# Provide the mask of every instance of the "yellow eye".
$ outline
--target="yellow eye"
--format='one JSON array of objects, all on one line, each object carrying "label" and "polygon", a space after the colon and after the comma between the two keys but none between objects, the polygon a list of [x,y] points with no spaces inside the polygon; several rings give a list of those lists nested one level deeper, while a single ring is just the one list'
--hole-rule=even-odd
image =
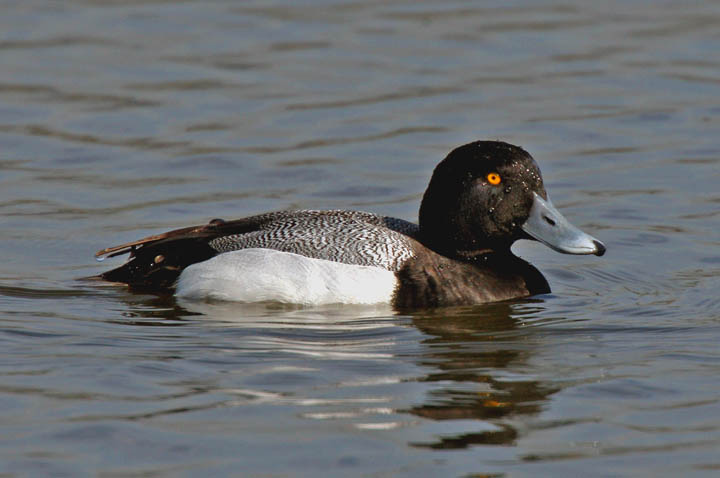
[{"label": "yellow eye", "polygon": [[501,178],[499,174],[495,173],[489,173],[486,177],[488,182],[493,185],[497,185],[501,183]]}]

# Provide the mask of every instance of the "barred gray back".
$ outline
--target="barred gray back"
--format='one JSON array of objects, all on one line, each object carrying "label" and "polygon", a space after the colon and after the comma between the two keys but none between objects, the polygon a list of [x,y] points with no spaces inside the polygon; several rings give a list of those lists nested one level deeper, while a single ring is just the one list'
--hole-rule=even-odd
[{"label": "barred gray back", "polygon": [[364,212],[339,210],[321,211],[304,210],[276,212],[256,216],[258,229],[250,232],[219,237],[209,242],[210,246],[219,252],[225,252],[249,248],[264,248],[299,254],[308,257],[329,260],[349,264],[381,267],[393,271],[398,271],[406,260],[414,256],[410,238],[417,236],[418,225],[399,219],[386,217]]}]

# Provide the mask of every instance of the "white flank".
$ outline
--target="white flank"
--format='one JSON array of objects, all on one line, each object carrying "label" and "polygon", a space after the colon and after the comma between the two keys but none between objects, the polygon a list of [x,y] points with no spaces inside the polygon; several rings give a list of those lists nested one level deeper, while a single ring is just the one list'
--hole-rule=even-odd
[{"label": "white flank", "polygon": [[175,294],[182,298],[204,300],[208,299],[247,302],[276,302],[313,305],[341,303],[352,304],[390,303],[396,284],[395,273],[379,267],[351,265],[320,259],[314,259],[296,254],[266,249],[243,249],[235,251],[223,253],[206,261],[194,264],[186,268],[179,277]]}]

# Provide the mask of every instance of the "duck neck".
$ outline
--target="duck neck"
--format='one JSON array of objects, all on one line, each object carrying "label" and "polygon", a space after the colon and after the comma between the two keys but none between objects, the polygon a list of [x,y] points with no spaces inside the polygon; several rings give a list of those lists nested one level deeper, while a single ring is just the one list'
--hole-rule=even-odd
[{"label": "duck neck", "polygon": [[474,234],[463,224],[446,215],[437,215],[431,216],[423,215],[421,210],[418,239],[423,245],[436,252],[447,257],[468,262],[473,262],[484,256],[511,254],[510,249],[512,242],[495,242]]},{"label": "duck neck", "polygon": [[443,235],[439,236],[433,233],[427,233],[421,227],[418,239],[421,243],[430,249],[444,256],[466,262],[473,262],[490,256],[507,255],[511,255],[510,244],[501,244],[481,243],[477,241],[466,242],[454,240],[453,236]]}]

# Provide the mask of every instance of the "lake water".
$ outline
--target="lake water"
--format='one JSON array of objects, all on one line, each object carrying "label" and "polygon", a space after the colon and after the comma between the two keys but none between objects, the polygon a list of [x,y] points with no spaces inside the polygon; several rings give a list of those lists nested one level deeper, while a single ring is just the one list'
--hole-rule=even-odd
[{"label": "lake water", "polygon": [[[488,1],[281,2],[29,1],[0,3],[0,476],[136,477],[215,476],[518,477],[719,476],[720,467],[720,3],[655,1],[575,2]],[[419,202],[433,167],[452,147],[477,139],[501,139],[524,146],[538,161],[555,204],[574,223],[605,242],[609,251],[603,258],[560,255],[537,243],[518,243],[514,250],[545,273],[554,293],[500,304],[399,314],[387,307],[329,307],[310,309],[265,305],[183,303],[78,279],[121,264],[121,258],[96,263],[92,254],[101,248],[178,227],[288,208],[351,208],[416,220]]]}]

